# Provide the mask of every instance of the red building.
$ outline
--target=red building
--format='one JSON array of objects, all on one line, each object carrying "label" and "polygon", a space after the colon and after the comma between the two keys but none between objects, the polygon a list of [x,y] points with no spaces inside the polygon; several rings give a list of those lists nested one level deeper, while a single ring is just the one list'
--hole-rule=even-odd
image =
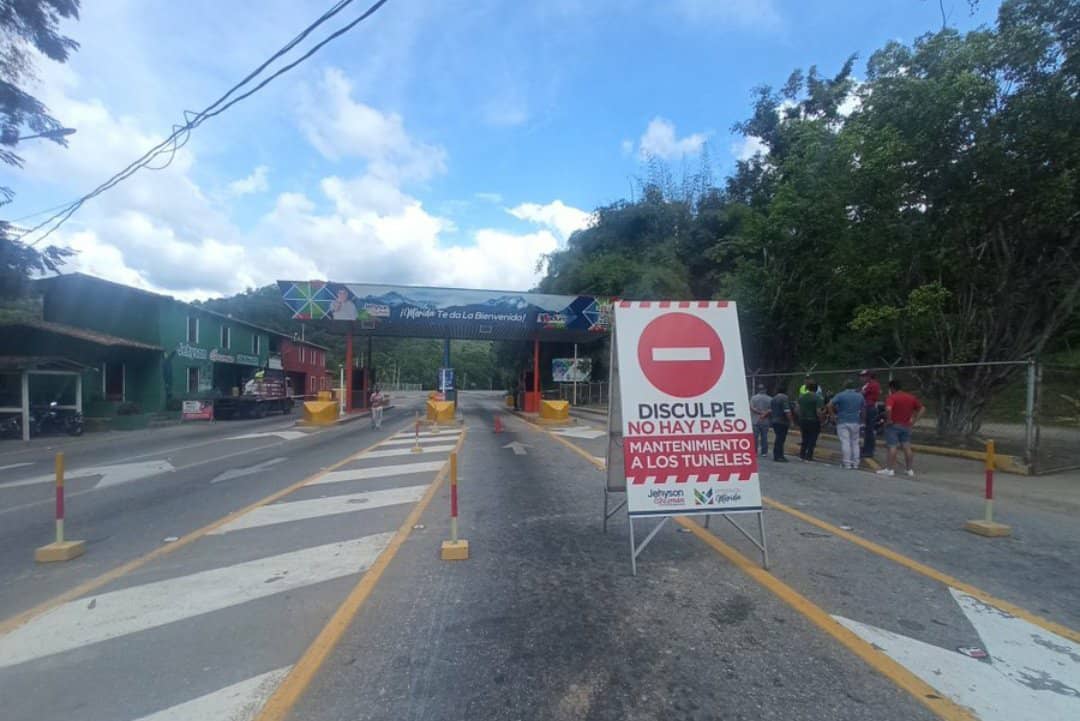
[{"label": "red building", "polygon": [[331,389],[331,379],[327,372],[326,365],[327,348],[310,342],[290,338],[282,337],[280,343],[280,351],[283,370],[291,380],[294,395],[315,396],[319,391]]}]

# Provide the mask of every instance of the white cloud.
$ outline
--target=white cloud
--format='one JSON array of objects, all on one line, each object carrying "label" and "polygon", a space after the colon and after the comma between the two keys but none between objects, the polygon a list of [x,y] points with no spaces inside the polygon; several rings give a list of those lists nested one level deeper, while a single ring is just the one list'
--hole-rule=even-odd
[{"label": "white cloud", "polygon": [[492,192],[478,192],[474,193],[474,197],[478,199],[489,203],[498,204],[502,203],[503,199],[502,195],[500,193]]},{"label": "white cloud", "polygon": [[524,203],[512,208],[508,208],[507,212],[515,217],[547,228],[556,231],[561,239],[565,241],[574,231],[588,227],[591,223],[593,218],[592,214],[574,207],[565,205],[561,200],[557,199],[545,205],[534,203]]},{"label": "white cloud", "polygon": [[634,141],[629,139],[624,139],[621,143],[621,151],[624,156],[629,156],[633,154],[635,145]]},{"label": "white cloud", "polygon": [[699,153],[707,139],[708,134],[699,132],[679,138],[673,123],[661,117],[655,117],[648,125],[638,144],[638,150],[640,158],[657,157],[665,160],[669,160]]},{"label": "white cloud", "polygon": [[[196,134],[166,170],[142,172],[90,202],[49,240],[79,251],[66,267],[187,300],[233,293],[282,278],[317,278],[528,289],[539,280],[537,265],[587,214],[557,201],[547,205],[525,204],[515,209],[541,228],[521,234],[490,227],[459,234],[452,220],[430,212],[404,185],[428,180],[446,171],[446,151],[409,135],[402,117],[354,100],[349,82],[339,70],[326,70],[317,86],[308,90],[319,113],[300,117],[299,130],[323,157],[340,162],[341,173],[317,169],[303,190],[277,193],[272,209],[250,227],[240,227],[233,218],[231,204],[241,195],[269,190],[269,168],[260,164],[248,176],[221,185],[218,194],[205,191],[196,179],[202,170],[194,149],[205,147],[212,137]],[[85,192],[159,140],[141,121],[112,112],[102,101],[84,96],[77,76],[62,65],[44,98],[52,111],[78,129],[67,150],[48,144],[27,145],[27,173],[63,199]],[[499,193],[478,194],[492,204],[503,202]]]},{"label": "white cloud", "polygon": [[768,153],[768,147],[758,136],[744,136],[733,142],[730,147],[730,151],[735,158],[740,161],[746,161],[753,157],[758,153]]},{"label": "white cloud", "polygon": [[395,113],[384,113],[351,97],[352,85],[341,70],[328,67],[317,87],[306,91],[307,99],[301,104],[300,125],[308,140],[325,157],[332,160],[354,157],[367,161],[369,173],[397,181],[426,180],[446,171],[444,150],[440,147],[416,141],[406,132],[402,117]]},{"label": "white cloud", "polygon": [[269,189],[268,177],[269,169],[266,165],[258,165],[249,176],[229,183],[227,187],[229,193],[234,196],[241,196],[251,194],[264,192]]}]

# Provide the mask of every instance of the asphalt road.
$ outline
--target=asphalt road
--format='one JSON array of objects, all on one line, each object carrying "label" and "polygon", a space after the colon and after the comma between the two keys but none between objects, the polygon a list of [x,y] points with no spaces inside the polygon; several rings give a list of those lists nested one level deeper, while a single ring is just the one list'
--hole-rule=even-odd
[{"label": "asphalt road", "polygon": [[[87,556],[67,564],[33,565],[32,548],[51,540],[50,497],[47,450],[10,460],[0,448],[0,685],[4,719],[311,719],[976,719],[1080,719],[1080,534],[1075,518],[1013,503],[1001,513],[1015,529],[1012,539],[981,539],[959,530],[964,519],[979,516],[978,502],[943,488],[828,466],[762,462],[771,572],[761,571],[756,550],[722,519],[668,522],[638,559],[638,576],[631,576],[626,515],[616,513],[605,535],[601,521],[606,435],[597,422],[568,429],[542,429],[506,412],[495,394],[463,395],[464,424],[425,432],[415,453],[410,421],[421,399],[402,399],[377,432],[364,421],[308,432],[279,419],[154,434],[125,445],[69,447],[71,535],[88,539]],[[439,545],[449,537],[447,457],[459,452],[461,529],[472,551],[468,561],[439,561]],[[492,432],[496,414],[504,420],[504,433]]]}]

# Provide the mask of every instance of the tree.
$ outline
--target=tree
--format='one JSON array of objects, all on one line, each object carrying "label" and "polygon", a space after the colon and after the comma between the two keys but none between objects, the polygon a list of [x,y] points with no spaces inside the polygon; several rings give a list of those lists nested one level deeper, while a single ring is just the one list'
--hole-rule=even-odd
[{"label": "tree", "polygon": [[[59,24],[62,19],[77,19],[81,0],[0,0],[0,127],[0,162],[21,168],[24,160],[15,150],[22,134],[26,131],[66,147],[66,138],[57,132],[63,128],[40,101],[24,89],[34,78],[33,51],[37,51],[56,62],[65,62],[71,52],[79,48],[76,41],[59,33]],[[27,277],[49,271],[55,272],[72,252],[67,248],[52,246],[39,250],[18,240],[10,223],[0,220],[0,297],[14,297],[24,292]],[[0,206],[9,203],[15,194],[11,187],[0,187]]]},{"label": "tree", "polygon": [[782,89],[757,88],[750,117],[735,129],[761,142],[762,152],[738,164],[722,188],[708,188],[690,202],[671,195],[669,182],[648,186],[642,199],[601,208],[594,226],[573,236],[566,250],[552,255],[541,289],[557,292],[591,292],[632,297],[727,297],[738,301],[747,363],[754,368],[785,370],[813,364],[865,365],[898,352],[908,364],[981,364],[977,368],[943,369],[925,376],[922,392],[933,398],[941,433],[975,433],[990,395],[1015,377],[1019,366],[989,366],[985,361],[1019,361],[1049,351],[1059,339],[1075,337],[1080,311],[1080,4],[1076,0],[1005,0],[995,26],[963,34],[948,27],[908,45],[894,41],[871,55],[863,82],[853,80],[854,57],[829,78],[814,68],[793,72]]}]

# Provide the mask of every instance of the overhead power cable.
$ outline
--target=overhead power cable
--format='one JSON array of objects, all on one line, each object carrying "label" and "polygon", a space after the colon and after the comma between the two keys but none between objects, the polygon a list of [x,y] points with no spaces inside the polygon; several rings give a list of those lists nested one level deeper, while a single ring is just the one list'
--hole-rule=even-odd
[{"label": "overhead power cable", "polygon": [[[30,245],[37,245],[60,227],[89,200],[110,189],[143,168],[159,170],[169,166],[179,150],[190,140],[191,131],[207,120],[224,112],[229,108],[257,92],[274,80],[308,59],[330,42],[346,33],[378,11],[389,0],[378,0],[359,16],[326,37],[294,61],[280,68],[253,87],[234,97],[230,98],[258,76],[269,66],[294,48],[321,25],[352,4],[355,0],[340,0],[338,2],[239,82],[230,88],[218,99],[198,113],[184,111],[185,121],[183,125],[174,125],[170,136],[91,191],[72,202],[57,207],[60,211],[22,233],[21,238],[26,238],[39,231],[45,229]],[[153,159],[167,154],[168,158],[161,166],[149,166]],[[49,211],[42,211],[25,217],[32,217]]]}]

